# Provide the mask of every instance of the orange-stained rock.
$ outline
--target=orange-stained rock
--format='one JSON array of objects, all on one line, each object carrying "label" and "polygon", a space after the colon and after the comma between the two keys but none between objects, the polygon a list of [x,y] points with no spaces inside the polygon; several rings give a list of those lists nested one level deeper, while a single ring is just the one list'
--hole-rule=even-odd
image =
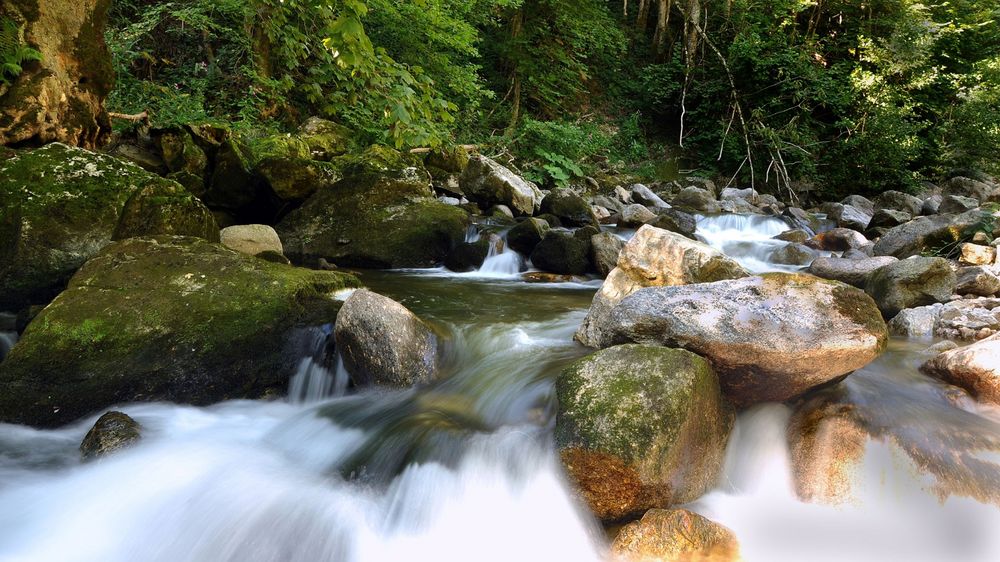
[{"label": "orange-stained rock", "polygon": [[647,512],[640,521],[633,522],[622,528],[611,547],[614,560],[622,562],[727,562],[740,560],[738,540],[731,530],[695,513],[681,509],[664,510],[654,509]]}]

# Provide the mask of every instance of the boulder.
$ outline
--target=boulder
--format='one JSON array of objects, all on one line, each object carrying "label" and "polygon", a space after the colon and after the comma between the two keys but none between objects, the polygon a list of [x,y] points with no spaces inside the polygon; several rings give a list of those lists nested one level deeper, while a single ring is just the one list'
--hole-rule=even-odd
[{"label": "boulder", "polygon": [[644,185],[642,184],[635,184],[630,187],[631,201],[653,208],[662,209],[670,208],[670,205]]},{"label": "boulder", "polygon": [[[59,292],[77,269],[111,241],[126,202],[138,190],[148,189],[175,192],[176,184],[147,172],[137,166],[103,154],[54,143],[38,149],[15,152],[13,157],[0,162],[0,229],[0,310],[16,310],[33,303],[46,303]],[[155,205],[151,205],[146,218],[162,224]],[[161,210],[171,212],[177,208],[169,205]]]},{"label": "boulder", "polygon": [[918,197],[898,191],[889,190],[882,193],[876,197],[874,211],[885,210],[906,213],[912,218],[921,214],[924,202]]},{"label": "boulder", "polygon": [[879,209],[874,214],[869,224],[869,233],[872,229],[881,228],[889,229],[900,225],[911,220],[914,216],[906,212],[890,209]]},{"label": "boulder", "polygon": [[839,281],[862,289],[866,286],[868,279],[874,271],[886,265],[899,261],[895,258],[890,256],[882,256],[872,258],[856,259],[829,257],[818,257],[810,265],[808,271],[811,274],[821,278]]},{"label": "boulder", "polygon": [[773,250],[769,256],[771,263],[786,265],[797,265],[804,266],[808,265],[815,259],[817,255],[815,251],[801,244],[790,243]]},{"label": "boulder", "polygon": [[537,218],[529,218],[520,222],[508,231],[507,236],[507,243],[510,248],[522,254],[529,255],[549,230],[549,225],[545,220]]},{"label": "boulder", "polygon": [[278,254],[284,254],[282,242],[276,231],[271,226],[257,224],[238,225],[225,228],[220,233],[221,242],[224,246],[244,254],[255,256],[264,252],[274,252]]},{"label": "boulder", "polygon": [[792,229],[783,232],[773,237],[774,239],[798,244],[805,244],[813,235],[803,229]]},{"label": "boulder", "polygon": [[343,125],[316,117],[310,117],[298,129],[296,136],[303,141],[308,148],[310,159],[321,161],[329,161],[335,157],[340,156],[348,152],[351,147],[352,131]]},{"label": "boulder", "polygon": [[0,421],[48,427],[63,424],[110,405],[132,401],[168,401],[204,405],[226,399],[255,398],[277,389],[283,390],[302,356],[313,352],[314,334],[307,328],[333,322],[339,305],[328,294],[359,283],[352,276],[290,267],[250,257],[201,239],[186,237],[129,238],[109,245],[80,269],[64,291],[29,324],[20,341],[0,367]]},{"label": "boulder", "polygon": [[745,188],[741,189],[737,188],[723,188],[719,194],[719,200],[729,200],[740,199],[750,203],[757,201],[759,194],[754,188]]},{"label": "boulder", "polygon": [[888,339],[887,329],[875,304],[864,292],[848,285],[801,274],[772,273],[761,276],[693,285],[641,289],[624,298],[605,315],[591,344],[602,347],[631,342],[682,347],[709,358],[719,376],[723,392],[734,403],[743,407],[766,401],[783,401],[843,377],[873,360],[884,350]]},{"label": "boulder", "polygon": [[641,204],[629,204],[621,212],[617,221],[619,227],[628,228],[638,228],[645,224],[653,221],[657,219],[657,215]]},{"label": "boulder", "polygon": [[446,268],[456,272],[466,272],[479,269],[483,264],[489,255],[491,248],[497,248],[502,249],[504,243],[495,235],[483,237],[476,241],[472,242],[463,242],[458,244],[445,260],[444,264]]},{"label": "boulder", "polygon": [[739,544],[735,535],[732,531],[696,513],[683,509],[651,509],[644,514],[641,520],[627,524],[621,529],[611,545],[611,551],[616,560],[627,562],[660,561],[690,561],[735,562],[740,560]]},{"label": "boulder", "polygon": [[1000,332],[1000,298],[978,298],[956,300],[941,306],[935,325],[934,332],[937,336],[951,339],[972,340],[983,339]]},{"label": "boulder", "polygon": [[925,215],[933,215],[937,214],[944,196],[938,194],[932,194],[923,201],[923,205],[920,214]]},{"label": "boulder", "polygon": [[889,230],[876,242],[874,250],[875,255],[891,255],[901,259],[917,255],[930,250],[954,244],[962,240],[989,219],[989,214],[979,210],[973,210],[960,215],[942,214],[929,217],[920,217]]},{"label": "boulder", "polygon": [[110,0],[18,0],[2,2],[0,22],[13,24],[17,30],[17,38],[4,38],[2,63],[8,63],[8,51],[22,44],[33,48],[40,54],[39,61],[25,61],[21,72],[11,78],[9,85],[0,83],[0,145],[38,146],[55,141],[93,149],[101,146],[111,133],[111,121],[103,103],[112,89],[114,81],[112,58],[104,38]]},{"label": "boulder", "polygon": [[551,214],[559,218],[562,225],[569,226],[598,226],[599,223],[590,205],[582,198],[571,190],[563,188],[553,190],[541,200],[540,213]]},{"label": "boulder", "polygon": [[388,298],[360,288],[348,297],[338,315],[334,330],[336,346],[353,383],[357,386],[375,385],[393,387],[408,387],[433,381],[437,374],[438,364],[438,338],[430,327],[402,305]]},{"label": "boulder", "polygon": [[471,200],[485,207],[503,203],[519,214],[532,216],[539,208],[544,194],[532,183],[526,181],[493,160],[481,155],[476,155],[471,157],[460,181],[463,192]]},{"label": "boulder", "polygon": [[867,228],[872,218],[872,214],[866,212],[853,206],[836,203],[829,203],[821,206],[821,210],[827,213],[829,219],[835,222],[837,227],[853,229],[862,232]]},{"label": "boulder", "polygon": [[707,190],[697,187],[689,186],[681,190],[674,198],[672,202],[672,205],[697,212],[708,213],[717,213],[720,209],[719,204],[712,193]]},{"label": "boulder", "polygon": [[413,167],[395,168],[406,163],[396,154],[383,155],[381,150],[369,150],[355,162],[345,168],[345,179],[320,189],[299,208],[288,214],[276,227],[288,256],[295,263],[314,264],[320,257],[339,266],[377,268],[431,267],[441,263],[456,245],[463,240],[470,221],[466,211],[435,200],[427,174]]},{"label": "boulder", "polygon": [[599,351],[567,367],[557,379],[556,390],[559,407],[555,431],[556,441],[571,480],[598,518],[607,521],[618,520],[648,509],[692,501],[713,487],[721,470],[725,447],[734,417],[719,392],[718,380],[706,360],[690,352],[656,346],[624,345]]},{"label": "boulder", "polygon": [[995,187],[985,182],[979,180],[961,176],[956,176],[949,179],[941,184],[942,191],[945,193],[972,198],[982,201],[988,200],[990,196],[995,191]]},{"label": "boulder", "polygon": [[469,162],[470,156],[468,150],[459,144],[454,146],[438,148],[429,152],[425,158],[424,161],[426,167],[440,170],[448,174],[462,174]]},{"label": "boulder", "polygon": [[615,268],[622,250],[626,242],[614,234],[609,232],[601,232],[592,236],[590,240],[591,244],[591,262],[599,275],[605,278]]},{"label": "boulder", "polygon": [[973,198],[956,195],[944,195],[938,209],[938,213],[962,213],[979,207],[979,201]]},{"label": "boulder", "polygon": [[533,265],[541,270],[557,274],[574,275],[582,275],[591,269],[590,255],[591,251],[590,236],[576,236],[571,232],[560,230],[549,230],[531,252],[530,259]]},{"label": "boulder", "polygon": [[820,229],[820,221],[815,215],[797,207],[789,207],[784,210],[781,215],[786,222],[792,227],[804,230],[812,235]]},{"label": "boulder", "polygon": [[676,209],[658,209],[656,218],[649,222],[651,226],[680,234],[692,239],[696,239],[697,221],[693,215]]},{"label": "boulder", "polygon": [[991,296],[1000,292],[1000,279],[995,270],[989,267],[977,266],[959,268],[956,274],[956,282],[955,293],[960,295]]},{"label": "boulder", "polygon": [[190,236],[202,238],[212,242],[218,242],[220,234],[218,225],[211,211],[198,199],[178,184],[172,182],[156,183],[136,190],[125,203],[112,236],[112,241],[133,237],[164,235]]},{"label": "boulder", "polygon": [[956,276],[948,261],[942,258],[916,257],[891,263],[872,272],[864,289],[875,301],[886,318],[891,318],[904,309],[948,301],[954,292],[956,281]]},{"label": "boulder", "polygon": [[1000,405],[1000,333],[968,346],[945,352],[931,359],[920,368],[923,372],[965,389],[979,400]]},{"label": "boulder", "polygon": [[910,338],[926,338],[934,335],[942,304],[937,303],[932,305],[903,309],[888,322],[888,327],[890,334]]},{"label": "boulder", "polygon": [[869,215],[873,214],[876,209],[876,204],[869,199],[860,195],[851,195],[840,201],[840,204],[847,206],[851,206],[859,210],[863,213]]},{"label": "boulder", "polygon": [[740,265],[717,250],[703,243],[689,239],[681,235],[646,225],[642,227],[622,249],[616,266],[610,273],[593,300],[590,310],[575,338],[586,346],[595,347],[606,315],[618,302],[635,291],[644,287],[702,283],[744,277],[749,275]]},{"label": "boulder", "polygon": [[208,157],[205,152],[195,141],[190,132],[183,128],[177,127],[163,130],[155,131],[153,135],[166,168],[169,173],[185,173],[202,179],[203,183],[209,164]]},{"label": "boulder", "polygon": [[812,248],[827,251],[846,251],[852,249],[858,249],[870,243],[868,239],[862,234],[856,230],[852,229],[838,227],[824,232],[819,233],[805,243],[808,246]]},{"label": "boulder", "polygon": [[86,435],[80,446],[81,457],[83,461],[93,460],[132,446],[140,440],[141,434],[141,426],[129,416],[121,412],[112,411],[104,414],[98,419]]},{"label": "boulder", "polygon": [[959,261],[964,265],[993,265],[997,260],[997,247],[968,243],[962,243],[959,247]]}]

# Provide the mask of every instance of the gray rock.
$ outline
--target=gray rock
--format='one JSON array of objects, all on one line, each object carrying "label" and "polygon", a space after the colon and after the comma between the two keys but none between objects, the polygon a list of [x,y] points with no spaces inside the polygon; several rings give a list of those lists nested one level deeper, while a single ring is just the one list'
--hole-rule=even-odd
[{"label": "gray rock", "polygon": [[619,218],[618,226],[626,228],[637,228],[656,219],[657,215],[641,204],[632,204],[625,207],[622,211]]},{"label": "gray rock", "polygon": [[270,226],[258,224],[240,225],[223,228],[220,233],[221,243],[229,248],[248,255],[255,255],[269,251],[283,254],[283,247],[277,232]]},{"label": "gray rock", "polygon": [[938,303],[931,305],[903,309],[888,322],[888,328],[891,335],[913,338],[933,336],[943,304]]},{"label": "gray rock", "polygon": [[957,280],[948,260],[942,258],[916,257],[892,263],[873,271],[864,289],[875,301],[886,318],[891,318],[904,309],[949,301],[954,291]]},{"label": "gray rock", "polygon": [[957,272],[957,281],[955,289],[955,293],[962,295],[992,296],[1000,292],[1000,278],[992,267],[978,266],[959,268]]},{"label": "gray rock", "polygon": [[897,261],[895,257],[887,256],[868,258],[858,259],[827,257],[816,258],[810,265],[808,271],[811,274],[821,278],[839,281],[863,289],[866,285],[869,278],[874,271],[884,266]]},{"label": "gray rock", "polygon": [[807,231],[800,229],[791,229],[774,236],[774,239],[800,244],[804,244],[812,235]]},{"label": "gray rock", "polygon": [[615,268],[621,251],[625,244],[625,241],[610,232],[602,232],[591,236],[591,260],[596,270],[601,277],[607,277],[611,270]]},{"label": "gray rock", "polygon": [[854,206],[837,203],[826,203],[821,206],[821,210],[827,214],[829,219],[833,220],[840,228],[848,228],[862,232],[867,228],[873,216]]},{"label": "gray rock", "polygon": [[590,202],[595,206],[603,207],[613,212],[619,212],[625,207],[619,200],[603,195],[599,195],[591,198]]},{"label": "gray rock", "polygon": [[882,193],[876,198],[875,205],[875,211],[882,210],[887,210],[908,213],[911,218],[920,214],[924,203],[920,198],[906,193],[891,190]]},{"label": "gray rock", "polygon": [[141,438],[141,426],[129,416],[121,412],[113,411],[106,413],[99,418],[88,432],[80,446],[81,457],[85,461],[94,460],[112,453],[135,445]]},{"label": "gray rock", "polygon": [[741,199],[751,204],[757,201],[759,195],[755,189],[751,188],[738,189],[736,188],[725,188],[720,192],[719,199],[723,200]]},{"label": "gray rock", "polygon": [[679,192],[674,198],[672,202],[674,206],[692,210],[697,212],[710,213],[714,213],[719,212],[720,208],[713,195],[707,190],[695,187],[686,187]]},{"label": "gray rock", "polygon": [[812,248],[827,251],[846,251],[852,249],[859,249],[871,243],[865,236],[856,230],[847,228],[840,228],[838,227],[818,234],[805,243]]},{"label": "gray rock", "polygon": [[642,288],[620,301],[605,318],[594,343],[602,347],[632,342],[685,348],[709,359],[719,376],[724,395],[740,407],[764,401],[783,401],[839,378],[875,359],[885,348],[888,338],[886,327],[874,302],[860,290],[847,285],[801,274],[772,273],[762,276],[694,285]]},{"label": "gray rock", "polygon": [[769,258],[772,263],[787,265],[799,265],[803,266],[808,265],[815,259],[817,255],[815,251],[803,245],[794,243],[790,243],[775,250],[770,254]]},{"label": "gray rock", "polygon": [[541,213],[551,214],[559,218],[560,222],[566,226],[585,226],[590,225],[597,226],[599,223],[590,205],[580,196],[568,189],[555,189],[543,198],[540,209]]},{"label": "gray rock", "polygon": [[941,194],[934,194],[926,198],[923,202],[920,215],[933,215],[938,214],[943,197]]},{"label": "gray rock", "polygon": [[640,184],[635,184],[630,187],[632,201],[645,205],[652,208],[670,208],[670,206],[657,195],[644,185]]},{"label": "gray rock", "polygon": [[942,183],[941,187],[944,193],[960,196],[973,198],[982,201],[986,200],[992,195],[996,188],[988,183],[966,177],[956,176]]},{"label": "gray rock", "polygon": [[657,217],[648,224],[657,228],[680,234],[692,239],[696,239],[695,233],[697,229],[697,221],[693,215],[676,209],[659,209],[657,213]]},{"label": "gray rock", "polygon": [[956,195],[945,195],[942,199],[941,203],[938,209],[938,213],[962,213],[979,207],[979,201],[973,198]]},{"label": "gray rock", "polygon": [[438,362],[438,339],[430,327],[402,305],[388,298],[360,288],[350,295],[339,312],[334,329],[336,346],[353,383],[358,386],[376,385],[400,388],[431,382],[437,376]]},{"label": "gray rock", "polygon": [[874,250],[876,255],[891,255],[901,259],[921,254],[922,252],[958,242],[968,233],[983,223],[989,214],[979,210],[972,210],[960,215],[942,214],[929,217],[920,217],[891,229],[876,242]]},{"label": "gray rock", "polygon": [[522,254],[529,255],[543,238],[550,228],[549,224],[545,220],[536,218],[528,218],[514,226],[507,234],[507,243],[510,248]]},{"label": "gray rock", "polygon": [[870,200],[860,195],[850,195],[839,202],[843,205],[855,207],[864,213],[870,215],[874,213],[876,209],[876,205]]},{"label": "gray rock", "polygon": [[543,196],[540,190],[533,184],[524,180],[502,165],[482,155],[473,155],[470,159],[460,181],[463,192],[471,200],[485,207],[503,203],[520,214],[532,215],[539,209]]},{"label": "gray rock", "polygon": [[869,229],[874,228],[891,228],[912,220],[913,215],[905,211],[901,211],[890,209],[878,209],[874,214],[869,225]]}]

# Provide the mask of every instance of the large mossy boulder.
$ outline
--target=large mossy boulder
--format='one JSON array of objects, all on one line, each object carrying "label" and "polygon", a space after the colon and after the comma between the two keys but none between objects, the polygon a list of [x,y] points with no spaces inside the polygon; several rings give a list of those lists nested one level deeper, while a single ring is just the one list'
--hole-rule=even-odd
[{"label": "large mossy boulder", "polygon": [[558,378],[556,389],[559,406],[555,432],[563,463],[582,497],[600,519],[608,521],[618,520],[653,507],[661,507],[692,501],[707,491],[716,483],[733,419],[731,411],[722,398],[717,377],[706,360],[687,351],[656,346],[624,345],[599,351],[567,367]]},{"label": "large mossy boulder", "polygon": [[334,332],[337,349],[355,386],[375,385],[393,387],[407,387],[433,381],[437,374],[438,364],[438,338],[431,328],[401,304],[377,293],[361,289],[352,293],[345,302],[338,316]]},{"label": "large mossy boulder", "polygon": [[[79,267],[111,241],[127,201],[136,192],[170,193],[186,199],[175,183],[151,174],[136,166],[106,155],[54,143],[39,149],[19,151],[12,157],[0,162],[0,241],[0,310],[15,310],[33,303],[44,303],[55,296]],[[143,220],[168,228],[176,207],[151,204],[138,209],[144,216]]]},{"label": "large mossy boulder", "polygon": [[352,276],[304,269],[267,262],[197,238],[185,237],[130,238],[110,245],[78,271],[66,289],[29,324],[20,341],[0,367],[0,421],[40,426],[57,426],[120,402],[165,400],[202,405],[225,399],[258,397],[268,390],[283,389],[301,357],[315,350],[302,350],[310,327],[334,322],[340,304],[328,294],[359,283]]},{"label": "large mossy boulder", "polygon": [[169,182],[155,184],[136,190],[124,205],[117,225],[112,235],[113,241],[134,237],[165,235],[190,236],[202,238],[217,243],[220,239],[219,227],[211,211],[198,199],[179,184]]},{"label": "large mossy boulder", "polygon": [[40,145],[52,142],[60,142],[87,148],[95,148],[103,144],[111,132],[111,122],[103,103],[114,83],[113,60],[103,37],[111,0],[2,0],[0,4],[0,23],[13,25],[17,36],[6,40],[0,50],[5,53],[19,45],[31,46],[41,54],[40,61],[25,61],[22,71],[10,80],[9,85],[0,80],[0,145]]},{"label": "large mossy boulder", "polygon": [[296,263],[314,264],[320,258],[342,266],[377,268],[429,267],[441,263],[458,243],[462,242],[471,219],[464,210],[435,200],[429,177],[422,169],[410,166],[404,156],[388,149],[377,148],[343,162],[345,178],[337,183],[323,187],[301,206],[283,219],[276,228],[284,243],[286,255]]},{"label": "large mossy boulder", "polygon": [[914,257],[897,261],[874,270],[870,275],[865,287],[866,292],[873,298],[886,318],[890,319],[904,309],[949,301],[957,285],[957,278],[948,260],[934,257]]},{"label": "large mossy boulder", "polygon": [[888,342],[887,328],[874,301],[861,290],[845,284],[801,274],[771,273],[763,276],[683,286],[643,288],[623,299],[603,317],[591,343],[599,348],[628,343],[657,344],[688,349],[709,359],[719,376],[724,394],[734,403],[742,407],[765,401],[784,401],[836,380],[866,365],[881,354]]},{"label": "large mossy boulder", "polygon": [[460,181],[462,190],[467,197],[484,208],[496,205],[506,205],[516,213],[524,215],[533,215],[540,207],[543,195],[537,186],[514,174],[511,170],[484,156],[476,155],[469,159]]},{"label": "large mossy boulder", "polygon": [[316,117],[310,117],[299,128],[297,135],[307,146],[312,159],[322,161],[329,161],[335,157],[343,155],[350,150],[354,133],[346,126]]},{"label": "large mossy boulder", "polygon": [[679,234],[645,225],[622,248],[616,266],[609,274],[594,298],[589,312],[575,337],[579,342],[591,347],[602,347],[596,343],[602,338],[600,333],[605,321],[605,317],[613,307],[625,297],[644,287],[682,285],[740,278],[749,275],[739,264],[712,247]]}]

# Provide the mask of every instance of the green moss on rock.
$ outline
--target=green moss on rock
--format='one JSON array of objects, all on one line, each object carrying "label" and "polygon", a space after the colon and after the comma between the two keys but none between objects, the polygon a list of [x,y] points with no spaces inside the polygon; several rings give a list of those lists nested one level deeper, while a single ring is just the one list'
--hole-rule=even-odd
[{"label": "green moss on rock", "polygon": [[284,385],[304,351],[298,347],[308,327],[333,322],[340,304],[327,295],[342,288],[359,286],[351,275],[309,270],[267,262],[197,238],[183,237],[132,238],[110,245],[78,271],[66,289],[28,327],[20,341],[0,367],[0,409],[2,421],[47,426],[63,424],[101,408],[120,402],[166,400],[203,405],[227,398],[255,397],[272,388]]},{"label": "green moss on rock", "polygon": [[152,185],[138,190],[126,202],[112,237],[115,240],[144,236],[167,235],[194,236],[213,242],[219,242],[219,227],[210,210],[198,199],[179,185],[170,183]]}]

